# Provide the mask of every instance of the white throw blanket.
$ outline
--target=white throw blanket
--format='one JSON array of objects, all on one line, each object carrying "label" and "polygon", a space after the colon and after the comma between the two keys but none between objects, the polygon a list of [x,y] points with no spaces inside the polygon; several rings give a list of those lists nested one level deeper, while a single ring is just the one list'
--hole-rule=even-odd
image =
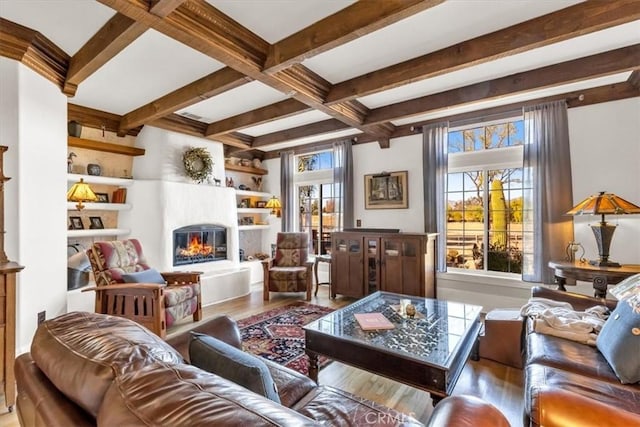
[{"label": "white throw blanket", "polygon": [[597,335],[601,329],[608,315],[609,309],[604,306],[597,306],[591,307],[584,311],[575,311],[569,303],[557,301],[545,298],[533,297],[521,308],[521,316],[528,316],[534,318],[534,331],[567,339],[590,345],[595,347]]}]

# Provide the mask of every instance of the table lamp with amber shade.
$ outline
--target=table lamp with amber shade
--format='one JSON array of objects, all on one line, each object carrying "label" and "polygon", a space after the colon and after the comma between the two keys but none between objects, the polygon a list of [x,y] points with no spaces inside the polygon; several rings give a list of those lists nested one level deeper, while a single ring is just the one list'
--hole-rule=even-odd
[{"label": "table lamp with amber shade", "polygon": [[596,195],[592,195],[577,205],[566,214],[571,215],[601,215],[601,222],[598,224],[590,225],[595,236],[598,248],[599,255],[599,259],[594,261],[590,261],[590,264],[601,267],[619,267],[621,264],[609,260],[609,248],[616,225],[608,224],[605,220],[605,215],[640,214],[640,207],[633,204],[612,193],[601,192]]},{"label": "table lamp with amber shade", "polygon": [[95,202],[97,199],[97,197],[88,184],[83,181],[83,178],[80,178],[80,181],[76,183],[68,190],[67,195],[67,201],[78,202],[75,207],[79,210],[82,210],[84,207],[83,202]]},{"label": "table lamp with amber shade", "polygon": [[276,196],[272,196],[267,202],[265,207],[271,209],[272,209],[271,214],[280,217],[280,210],[282,206],[280,201]]}]

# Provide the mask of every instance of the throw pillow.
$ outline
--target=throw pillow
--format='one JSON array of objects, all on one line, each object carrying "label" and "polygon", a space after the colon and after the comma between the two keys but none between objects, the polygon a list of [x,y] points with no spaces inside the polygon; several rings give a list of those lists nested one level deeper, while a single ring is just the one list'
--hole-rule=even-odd
[{"label": "throw pillow", "polygon": [[596,344],[598,348],[623,384],[634,383],[640,382],[640,359],[639,355],[640,343],[640,311],[635,311],[630,302],[623,300],[618,303],[615,310],[611,314],[597,337]]},{"label": "throw pillow", "polygon": [[625,279],[612,288],[610,292],[614,297],[621,301],[624,300],[630,303],[634,307],[636,311],[640,312],[640,274],[636,274]]},{"label": "throw pillow", "polygon": [[150,268],[151,269],[140,271],[141,272],[126,273],[122,274],[122,280],[126,283],[150,283],[165,284],[166,282],[162,276],[157,270]]},{"label": "throw pillow", "polygon": [[189,356],[191,363],[197,367],[220,376],[236,383],[275,402],[280,403],[280,399],[274,382],[266,364],[256,356],[249,354],[213,337],[191,331],[191,338],[189,348]]}]

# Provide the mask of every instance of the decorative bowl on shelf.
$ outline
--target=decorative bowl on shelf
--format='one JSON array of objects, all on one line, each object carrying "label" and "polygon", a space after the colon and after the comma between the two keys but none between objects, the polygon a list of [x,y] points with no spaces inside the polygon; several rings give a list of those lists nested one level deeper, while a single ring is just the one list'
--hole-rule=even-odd
[{"label": "decorative bowl on shelf", "polygon": [[248,159],[241,159],[240,164],[243,166],[248,167],[252,166],[252,161]]},{"label": "decorative bowl on shelf", "polygon": [[89,175],[96,176],[100,176],[101,174],[101,166],[98,164],[88,164],[87,167],[87,174]]}]

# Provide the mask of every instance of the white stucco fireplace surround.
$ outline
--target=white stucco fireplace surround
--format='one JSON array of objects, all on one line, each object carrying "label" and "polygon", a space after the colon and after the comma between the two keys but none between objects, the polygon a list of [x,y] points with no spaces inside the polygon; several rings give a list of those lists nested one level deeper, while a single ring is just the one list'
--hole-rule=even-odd
[{"label": "white stucco fireplace surround", "polygon": [[[183,271],[187,270],[202,271],[202,302],[205,306],[250,293],[250,270],[239,265],[239,239],[235,191],[231,188],[216,186],[212,184],[196,184],[183,175],[182,154],[188,147],[206,147],[214,158],[213,177],[224,180],[224,157],[222,144],[156,128],[145,126],[137,137],[136,145],[146,150],[146,154],[135,159],[133,167],[134,184],[128,188],[127,201],[132,204],[132,209],[120,213],[118,226],[132,230],[129,237],[140,239],[149,264],[161,271]],[[227,260],[201,263],[173,267],[173,230],[195,224],[214,224],[227,227]]]}]

